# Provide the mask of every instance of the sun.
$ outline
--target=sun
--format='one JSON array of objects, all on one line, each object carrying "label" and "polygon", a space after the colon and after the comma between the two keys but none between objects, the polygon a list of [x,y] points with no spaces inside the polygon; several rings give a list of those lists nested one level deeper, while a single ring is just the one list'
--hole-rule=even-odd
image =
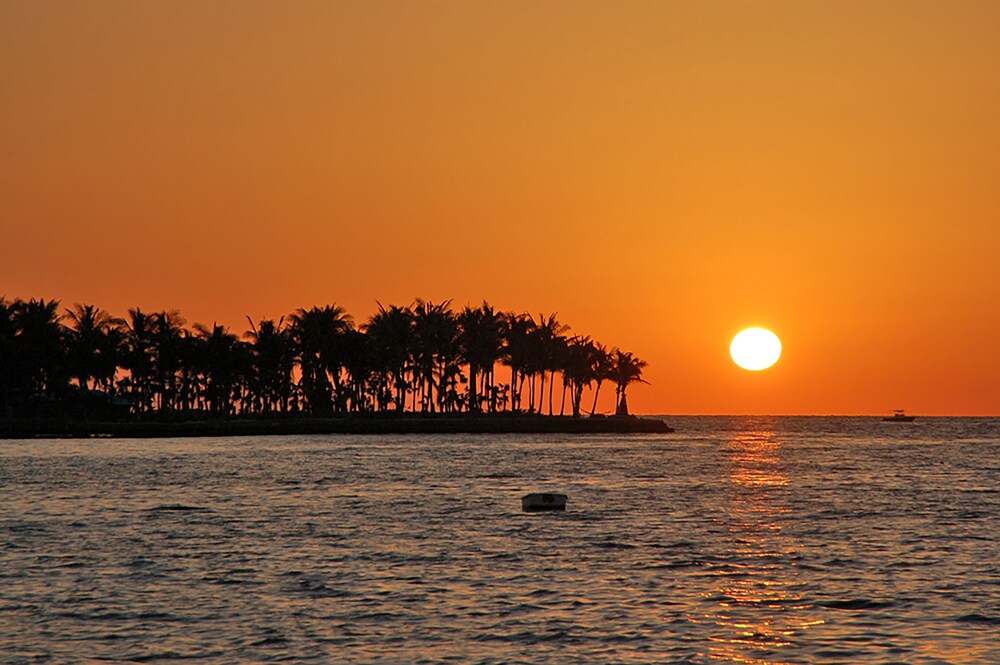
[{"label": "sun", "polygon": [[775,364],[781,355],[782,347],[780,340],[774,333],[767,329],[754,327],[746,329],[740,332],[734,337],[730,346],[730,353],[734,362],[741,368],[754,371],[766,369]]}]

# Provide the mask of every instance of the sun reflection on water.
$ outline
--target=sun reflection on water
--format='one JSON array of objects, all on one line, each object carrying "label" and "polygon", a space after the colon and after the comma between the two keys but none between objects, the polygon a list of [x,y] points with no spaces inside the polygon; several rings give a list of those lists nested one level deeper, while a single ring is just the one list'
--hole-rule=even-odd
[{"label": "sun reflection on water", "polygon": [[704,656],[721,661],[759,665],[783,665],[794,648],[796,637],[811,626],[823,623],[810,615],[811,605],[803,601],[795,565],[796,552],[795,543],[783,533],[782,516],[789,511],[785,489],[789,482],[783,467],[780,442],[774,432],[766,429],[755,429],[742,432],[731,439],[722,451],[727,491],[724,516],[718,521],[729,533],[730,548],[711,572],[718,577],[711,600],[715,603],[715,610],[698,619],[715,626],[710,632],[710,644]]}]

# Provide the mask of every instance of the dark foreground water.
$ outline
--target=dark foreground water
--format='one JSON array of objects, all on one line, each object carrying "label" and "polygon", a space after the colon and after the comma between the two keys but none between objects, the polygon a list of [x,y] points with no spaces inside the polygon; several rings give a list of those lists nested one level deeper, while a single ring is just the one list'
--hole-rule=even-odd
[{"label": "dark foreground water", "polygon": [[[676,435],[311,437],[0,442],[0,663],[125,662],[430,662],[881,663],[1000,663],[1000,420],[927,419],[908,425],[861,418],[671,418]],[[570,509],[564,514],[521,514],[519,496],[533,490],[567,491]]]}]

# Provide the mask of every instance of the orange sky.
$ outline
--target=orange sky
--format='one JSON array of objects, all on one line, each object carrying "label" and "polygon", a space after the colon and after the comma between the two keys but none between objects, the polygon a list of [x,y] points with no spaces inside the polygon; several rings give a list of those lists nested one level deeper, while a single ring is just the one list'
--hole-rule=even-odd
[{"label": "orange sky", "polygon": [[[245,315],[277,317],[298,307],[337,301],[363,320],[381,302],[407,304],[416,296],[539,312],[557,311],[574,329],[647,358],[650,384],[630,391],[632,410],[647,413],[879,414],[901,406],[919,414],[1000,414],[1000,2],[444,2],[241,2],[7,2],[0,5],[0,295],[92,302],[121,315],[128,306],[179,308],[190,321],[223,322],[242,332]],[[731,335],[750,324],[769,327],[781,336],[786,351],[775,368],[756,374],[738,369],[727,356]]]}]

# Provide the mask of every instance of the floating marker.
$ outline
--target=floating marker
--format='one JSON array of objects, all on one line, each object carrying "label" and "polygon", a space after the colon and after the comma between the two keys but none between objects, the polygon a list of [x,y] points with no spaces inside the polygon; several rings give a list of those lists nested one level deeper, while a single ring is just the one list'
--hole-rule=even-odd
[{"label": "floating marker", "polygon": [[567,499],[567,495],[556,493],[531,493],[526,495],[522,499],[522,508],[525,512],[548,511],[565,511]]}]

